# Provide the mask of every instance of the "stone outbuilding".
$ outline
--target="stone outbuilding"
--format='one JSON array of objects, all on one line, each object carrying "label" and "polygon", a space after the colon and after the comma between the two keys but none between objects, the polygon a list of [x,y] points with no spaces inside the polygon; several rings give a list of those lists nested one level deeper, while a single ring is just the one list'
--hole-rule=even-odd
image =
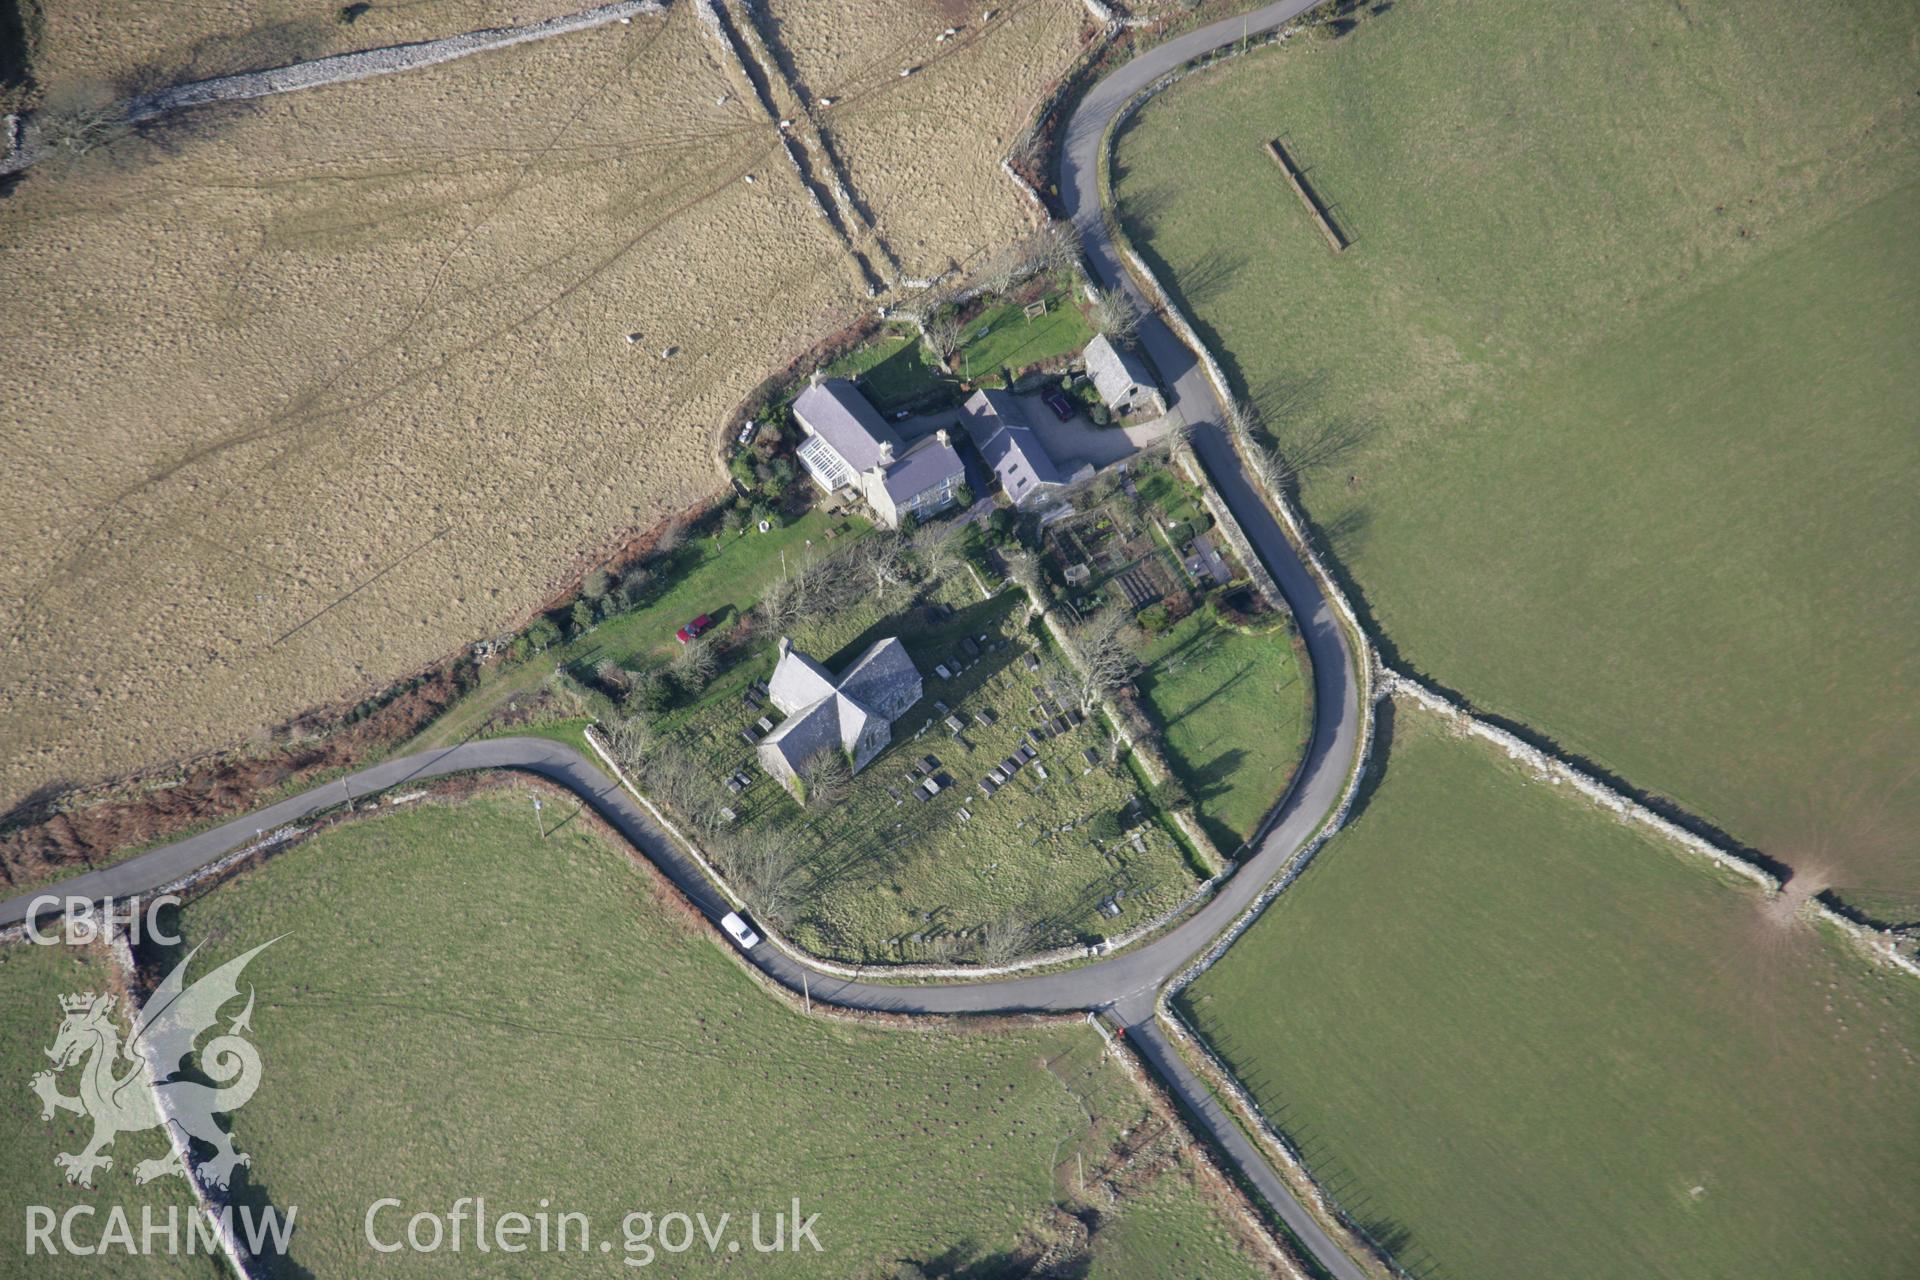
[{"label": "stone outbuilding", "polygon": [[1167,412],[1167,402],[1145,361],[1138,353],[1126,346],[1116,346],[1103,334],[1096,336],[1086,347],[1083,354],[1087,372],[1103,402],[1116,414],[1147,412],[1163,415]]}]

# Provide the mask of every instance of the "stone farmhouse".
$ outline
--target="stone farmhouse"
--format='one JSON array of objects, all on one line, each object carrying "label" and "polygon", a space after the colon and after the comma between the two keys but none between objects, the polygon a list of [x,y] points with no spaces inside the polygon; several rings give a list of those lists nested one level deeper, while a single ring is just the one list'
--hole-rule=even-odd
[{"label": "stone farmhouse", "polygon": [[953,506],[964,479],[964,467],[945,429],[907,446],[852,383],[844,379],[815,380],[794,401],[792,414],[806,436],[796,454],[810,477],[827,493],[851,489],[867,502],[882,525],[897,529],[908,513],[922,519]]},{"label": "stone farmhouse", "polygon": [[856,773],[891,743],[891,725],[922,697],[922,678],[903,645],[895,636],[877,641],[837,678],[811,657],[793,648],[787,636],[779,639],[779,659],[768,685],[769,700],[787,717],[756,746],[761,767],[792,791],[802,766],[820,751],[843,752]]},{"label": "stone farmhouse", "polygon": [[1167,413],[1167,402],[1145,362],[1138,353],[1124,346],[1117,347],[1103,334],[1096,336],[1085,348],[1083,355],[1087,371],[1101,400],[1116,414],[1150,411],[1159,415]]},{"label": "stone farmhouse", "polygon": [[980,389],[962,405],[961,420],[983,460],[994,473],[1009,501],[1021,509],[1044,505],[1063,489],[1090,476],[1094,468],[1085,464],[1070,476],[1060,471],[1031,426],[1019,398],[1003,390]]}]

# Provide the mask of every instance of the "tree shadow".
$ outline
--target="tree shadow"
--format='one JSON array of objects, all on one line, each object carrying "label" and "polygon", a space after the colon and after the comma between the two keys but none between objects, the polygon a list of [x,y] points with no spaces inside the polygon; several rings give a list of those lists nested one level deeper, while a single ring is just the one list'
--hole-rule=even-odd
[{"label": "tree shadow", "polygon": [[31,46],[26,13],[19,0],[0,0],[0,94],[7,94],[30,87],[32,82]]}]

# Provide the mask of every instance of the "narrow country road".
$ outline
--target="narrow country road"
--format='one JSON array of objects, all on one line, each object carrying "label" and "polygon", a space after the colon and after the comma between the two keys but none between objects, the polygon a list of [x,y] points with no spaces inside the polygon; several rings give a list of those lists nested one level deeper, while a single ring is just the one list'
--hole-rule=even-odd
[{"label": "narrow country road", "polygon": [[[1183,1062],[1155,1019],[1157,994],[1240,917],[1341,803],[1362,732],[1354,653],[1318,583],[1288,541],[1228,439],[1220,406],[1197,358],[1155,314],[1121,267],[1099,204],[1097,166],[1107,127],[1129,100],[1156,80],[1211,49],[1277,28],[1312,6],[1313,0],[1288,1],[1201,28],[1151,50],[1102,79],[1087,93],[1068,122],[1060,178],[1062,198],[1081,235],[1092,272],[1105,284],[1134,294],[1148,314],[1139,339],[1167,381],[1171,406],[1193,425],[1193,447],[1297,616],[1314,671],[1316,723],[1296,787],[1257,848],[1205,906],[1160,938],[1082,967],[995,981],[913,986],[851,980],[804,967],[811,998],[860,1009],[920,1014],[1095,1010],[1112,1014],[1126,1029],[1126,1036],[1325,1270],[1339,1280],[1364,1280],[1365,1274],[1298,1203],[1257,1147]],[[131,896],[172,882],[271,831],[347,800],[457,772],[498,768],[535,773],[572,791],[646,855],[712,921],[731,908],[694,863],[616,781],[568,746],[542,738],[479,740],[390,760],[231,822],[56,886],[57,893],[94,898]],[[781,984],[800,990],[804,966],[769,944],[747,958]],[[0,928],[22,922],[35,893],[0,902]]]}]

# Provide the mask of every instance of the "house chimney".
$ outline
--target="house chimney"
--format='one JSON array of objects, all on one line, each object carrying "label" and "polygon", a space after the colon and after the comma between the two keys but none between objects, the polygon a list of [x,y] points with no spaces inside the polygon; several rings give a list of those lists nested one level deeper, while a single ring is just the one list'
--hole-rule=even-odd
[{"label": "house chimney", "polygon": [[894,449],[891,442],[884,441],[879,444],[879,457],[882,465],[889,464],[894,461]]},{"label": "house chimney", "polygon": [[951,438],[948,429],[944,428],[937,429],[936,436],[938,443],[942,446],[951,447]]},{"label": "house chimney", "polygon": [[791,651],[792,646],[789,637],[782,635],[779,639],[777,645],[777,652],[780,658],[784,659]]}]

